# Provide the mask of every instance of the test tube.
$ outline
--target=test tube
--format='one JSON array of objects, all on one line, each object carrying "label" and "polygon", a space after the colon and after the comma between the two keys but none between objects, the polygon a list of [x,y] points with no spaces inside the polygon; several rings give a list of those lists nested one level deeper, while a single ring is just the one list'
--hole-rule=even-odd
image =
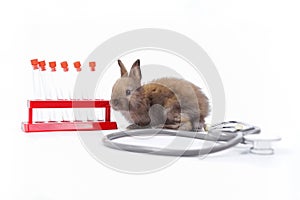
[{"label": "test tube", "polygon": [[[41,84],[40,73],[38,65],[38,59],[32,59],[31,62],[31,64],[33,68],[32,74],[33,92],[33,99],[42,99],[42,88]],[[42,122],[42,118],[43,119],[41,110],[37,109],[34,109],[33,116],[34,122]]]},{"label": "test tube", "polygon": [[41,99],[41,90],[40,92],[41,84],[40,79],[39,74],[40,76],[38,65],[38,59],[32,59],[31,62],[32,68],[33,66],[32,76],[33,82],[32,80],[33,86],[33,98],[36,99]]},{"label": "test tube", "polygon": [[49,78],[51,83],[51,98],[54,99],[58,99],[58,94],[59,92],[57,91],[58,89],[56,78],[57,77],[56,74],[56,62],[54,61],[50,62],[49,61],[49,65],[50,69],[51,69]]},{"label": "test tube", "polygon": [[[96,76],[95,78],[96,72],[95,74],[96,68],[95,69],[96,65],[96,62],[92,61],[93,62],[89,62],[89,69],[90,67],[89,73],[90,71],[89,75],[90,75],[92,80],[95,80]],[[89,99],[96,99],[95,96],[95,91],[90,91],[88,97],[89,95]]]},{"label": "test tube", "polygon": [[[69,70],[67,61],[64,61],[60,63],[63,70],[62,74],[61,72],[60,81],[61,93],[62,99],[66,100],[70,100],[71,98],[69,87],[69,74]],[[63,109],[62,112],[62,122],[69,122],[71,118],[69,115],[68,110],[69,109]]]},{"label": "test tube", "polygon": [[[76,77],[82,70],[80,61],[77,61],[73,63],[74,67],[76,70],[76,75],[74,74],[73,80],[72,82],[72,86],[75,87],[76,81]],[[75,91],[77,92],[73,95],[77,95],[75,97],[75,99],[81,100],[85,99],[84,96],[84,90],[82,88],[78,88],[81,90],[79,92]]]},{"label": "test tube", "polygon": [[[97,108],[95,109],[94,110],[94,115],[95,121],[103,121],[104,117],[103,119],[104,109],[102,108]],[[89,65],[90,71],[89,69],[90,75],[90,77],[91,75],[93,80],[97,78],[96,75],[97,77],[96,70],[96,63],[95,61],[91,61],[90,63],[89,61]],[[101,98],[98,96],[98,92],[93,91],[91,92],[90,93],[90,98],[96,100],[96,99],[98,100]]]},{"label": "test tube", "polygon": [[[50,63],[49,61],[49,66],[51,70],[50,71],[50,75],[49,77],[51,85],[50,84],[51,94],[51,99],[58,99],[57,84],[56,77],[56,63],[55,61],[51,61]],[[58,118],[59,114],[58,114],[56,109],[51,109],[53,110],[49,110],[50,115],[49,122],[54,122],[62,120]]]},{"label": "test tube", "polygon": [[[46,69],[46,64],[45,60],[41,60],[43,61],[39,61],[38,63],[40,71],[40,76],[42,92],[42,99],[47,100],[51,99],[51,93],[49,89],[49,85],[48,81],[49,81],[48,77],[48,73]],[[40,112],[42,113],[41,116],[41,120],[42,122],[46,122],[50,120],[50,115],[49,110],[45,109],[41,109]]]},{"label": "test tube", "polygon": [[48,80],[47,77],[46,66],[46,62],[43,60],[38,62],[40,71],[40,77],[41,81],[42,91],[43,96],[42,99],[50,99],[49,91],[47,81]]},{"label": "test tube", "polygon": [[68,86],[68,73],[67,73],[69,70],[67,61],[63,61],[62,63],[61,61],[61,66],[63,70],[63,73],[60,74],[63,75],[59,78],[61,78],[61,84],[60,84],[62,88],[62,99],[68,100],[66,99],[71,99]]},{"label": "test tube", "polygon": [[[74,117],[76,121],[89,121],[90,117],[89,116],[89,108],[77,108],[72,110],[74,110]],[[76,95],[78,95],[80,96],[76,96],[76,99],[81,100],[87,99],[86,98],[84,94],[85,94],[85,88],[81,88],[80,86],[79,90],[80,88],[79,94],[76,91]],[[77,75],[82,72],[82,70],[80,61],[77,61],[73,63],[75,70],[76,68]],[[73,86],[75,86],[75,83],[76,77],[73,78],[75,78],[73,82]]]}]

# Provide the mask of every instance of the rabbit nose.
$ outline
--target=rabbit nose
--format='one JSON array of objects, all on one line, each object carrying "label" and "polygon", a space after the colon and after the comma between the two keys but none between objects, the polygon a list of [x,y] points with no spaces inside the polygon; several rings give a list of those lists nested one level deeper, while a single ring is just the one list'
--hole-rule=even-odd
[{"label": "rabbit nose", "polygon": [[119,104],[119,100],[117,99],[112,99],[110,103],[114,106],[117,106]]}]

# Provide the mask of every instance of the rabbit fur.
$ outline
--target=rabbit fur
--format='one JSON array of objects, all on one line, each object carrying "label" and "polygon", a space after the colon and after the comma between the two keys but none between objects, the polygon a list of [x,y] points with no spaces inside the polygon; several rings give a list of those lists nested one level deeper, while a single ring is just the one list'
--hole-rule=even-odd
[{"label": "rabbit fur", "polygon": [[113,109],[121,112],[124,117],[132,124],[126,128],[130,129],[150,127],[155,127],[185,130],[187,131],[196,130],[202,130],[205,123],[205,119],[208,115],[210,111],[209,100],[199,87],[185,80],[176,78],[162,78],[154,80],[147,84],[141,85],[141,80],[142,76],[140,66],[140,60],[135,61],[129,73],[127,71],[121,60],[117,60],[121,71],[121,77],[117,80],[112,89],[112,93],[110,103]]}]

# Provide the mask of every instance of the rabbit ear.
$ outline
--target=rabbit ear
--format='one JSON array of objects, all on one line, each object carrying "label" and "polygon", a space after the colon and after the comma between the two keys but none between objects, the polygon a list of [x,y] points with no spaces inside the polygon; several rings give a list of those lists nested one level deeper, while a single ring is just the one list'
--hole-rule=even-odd
[{"label": "rabbit ear", "polygon": [[136,60],[132,66],[131,71],[130,69],[129,77],[136,78],[134,79],[141,80],[142,77],[140,67],[140,60],[138,60],[140,59]]},{"label": "rabbit ear", "polygon": [[121,60],[118,60],[118,64],[120,67],[121,73],[121,77],[124,76],[128,76],[128,73],[124,65]]}]

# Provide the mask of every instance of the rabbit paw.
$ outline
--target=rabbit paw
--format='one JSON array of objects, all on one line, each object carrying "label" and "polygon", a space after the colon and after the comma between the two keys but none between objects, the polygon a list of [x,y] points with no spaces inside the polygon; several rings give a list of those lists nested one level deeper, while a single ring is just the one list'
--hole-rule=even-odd
[{"label": "rabbit paw", "polygon": [[182,113],[181,116],[181,122],[179,127],[178,130],[191,131],[193,129],[193,125],[191,121],[190,120],[189,116],[186,114]]},{"label": "rabbit paw", "polygon": [[175,115],[173,119],[175,123],[180,123],[181,121],[181,116],[180,115],[176,115],[176,117]]},{"label": "rabbit paw", "polygon": [[171,113],[168,113],[167,116],[166,122],[165,122],[168,126],[169,124],[173,126],[174,125],[179,125],[181,121],[181,115],[176,113],[175,114]]},{"label": "rabbit paw", "polygon": [[185,122],[182,122],[179,127],[178,130],[190,131],[193,130],[192,123],[189,121]]},{"label": "rabbit paw", "polygon": [[204,124],[198,121],[194,121],[196,122],[193,122],[193,131],[198,132],[200,132],[204,130],[203,128],[204,126],[202,125]]},{"label": "rabbit paw", "polygon": [[142,126],[140,126],[136,124],[132,124],[126,127],[128,128],[125,129],[139,129],[150,128],[150,125]]},{"label": "rabbit paw", "polygon": [[154,127],[154,128],[163,129],[178,129],[180,125],[179,123],[175,124],[161,124]]}]

